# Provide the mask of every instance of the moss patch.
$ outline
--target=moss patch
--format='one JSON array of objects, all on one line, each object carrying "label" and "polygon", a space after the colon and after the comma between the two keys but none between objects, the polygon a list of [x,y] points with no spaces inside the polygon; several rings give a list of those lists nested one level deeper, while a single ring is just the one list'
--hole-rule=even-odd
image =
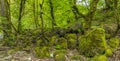
[{"label": "moss patch", "polygon": [[76,43],[77,38],[76,34],[68,34],[65,36],[67,39],[67,44],[69,49],[72,49],[76,48],[77,41]]},{"label": "moss patch", "polygon": [[96,56],[90,59],[90,61],[108,61],[107,57],[104,55],[99,55],[97,56]]}]

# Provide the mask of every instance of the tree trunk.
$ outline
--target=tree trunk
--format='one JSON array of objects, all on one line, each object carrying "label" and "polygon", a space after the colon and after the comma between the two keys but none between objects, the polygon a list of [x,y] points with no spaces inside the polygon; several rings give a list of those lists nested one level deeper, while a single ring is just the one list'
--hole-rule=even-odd
[{"label": "tree trunk", "polygon": [[52,30],[54,30],[54,26],[56,25],[55,20],[54,13],[53,4],[52,0],[49,0],[50,8],[50,13],[52,20]]},{"label": "tree trunk", "polygon": [[42,0],[42,3],[40,5],[40,16],[42,27],[41,31],[42,29],[42,33],[44,33],[44,25],[43,14],[43,8],[44,0]]},{"label": "tree trunk", "polygon": [[17,30],[19,34],[22,32],[20,32],[22,29],[22,25],[21,21],[23,13],[25,6],[25,4],[26,0],[21,0],[20,5],[19,13],[18,22],[18,29]]},{"label": "tree trunk", "polygon": [[11,23],[10,13],[9,8],[11,7],[8,7],[7,0],[0,0],[0,7],[1,11],[0,12],[2,19],[1,19],[3,34],[4,32],[4,38],[6,38],[10,36],[10,33],[12,33],[12,29],[11,25],[10,21]]}]

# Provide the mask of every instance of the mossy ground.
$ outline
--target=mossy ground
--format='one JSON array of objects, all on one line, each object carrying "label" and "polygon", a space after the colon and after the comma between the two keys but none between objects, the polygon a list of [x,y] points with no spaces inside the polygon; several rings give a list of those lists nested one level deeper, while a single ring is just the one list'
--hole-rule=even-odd
[{"label": "mossy ground", "polygon": [[[99,61],[103,61],[103,60],[107,61],[109,57],[113,57],[114,53],[114,51],[118,48],[120,43],[120,39],[117,37],[111,38],[108,40],[107,41],[105,30],[102,28],[93,28],[90,30],[88,30],[86,34],[82,35],[80,33],[80,35],[73,33],[67,33],[63,36],[56,35],[56,34],[45,36],[40,36],[35,32],[33,32],[34,37],[30,35],[24,35],[24,37],[21,36],[20,35],[18,40],[22,41],[18,44],[20,45],[16,45],[17,47],[14,49],[9,50],[9,52],[10,54],[18,50],[22,50],[26,49],[27,50],[31,50],[28,52],[32,52],[37,57],[42,59],[45,58],[51,58],[57,61],[73,60],[88,60],[95,61],[95,60]],[[14,42],[12,45],[15,45]],[[50,33],[45,33],[48,34]],[[74,52],[69,52],[72,51]],[[25,40],[24,38],[25,36]],[[74,51],[75,50],[77,51]],[[69,60],[68,59],[69,57]]]}]

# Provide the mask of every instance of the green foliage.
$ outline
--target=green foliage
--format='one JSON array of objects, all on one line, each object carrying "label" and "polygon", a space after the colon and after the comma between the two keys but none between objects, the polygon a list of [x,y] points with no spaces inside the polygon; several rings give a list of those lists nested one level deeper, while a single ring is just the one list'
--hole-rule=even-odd
[{"label": "green foliage", "polygon": [[105,38],[105,34],[104,29],[100,28],[96,28],[92,30],[89,30],[87,34],[79,37],[79,50],[80,54],[82,54],[88,57],[94,56],[99,54],[103,54],[103,53],[107,48],[107,46]]}]

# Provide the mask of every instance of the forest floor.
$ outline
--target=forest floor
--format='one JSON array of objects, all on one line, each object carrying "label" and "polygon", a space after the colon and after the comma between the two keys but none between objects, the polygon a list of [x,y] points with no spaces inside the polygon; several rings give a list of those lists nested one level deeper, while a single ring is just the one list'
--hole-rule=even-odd
[{"label": "forest floor", "polygon": [[[52,58],[48,58],[40,59],[35,57],[34,54],[26,52],[27,51],[18,51],[11,53],[9,52],[12,51],[12,50],[7,47],[2,47],[4,48],[0,48],[0,61],[56,61]],[[78,55],[78,52],[75,50],[69,50],[69,52],[66,56],[66,61],[87,61],[89,60],[85,57],[81,56],[82,57],[78,60],[74,60],[70,59],[70,56],[77,55]],[[118,48],[113,52],[113,56],[108,58],[109,60],[110,61],[120,61],[120,47]],[[82,58],[82,59],[81,60],[81,58]]]}]

